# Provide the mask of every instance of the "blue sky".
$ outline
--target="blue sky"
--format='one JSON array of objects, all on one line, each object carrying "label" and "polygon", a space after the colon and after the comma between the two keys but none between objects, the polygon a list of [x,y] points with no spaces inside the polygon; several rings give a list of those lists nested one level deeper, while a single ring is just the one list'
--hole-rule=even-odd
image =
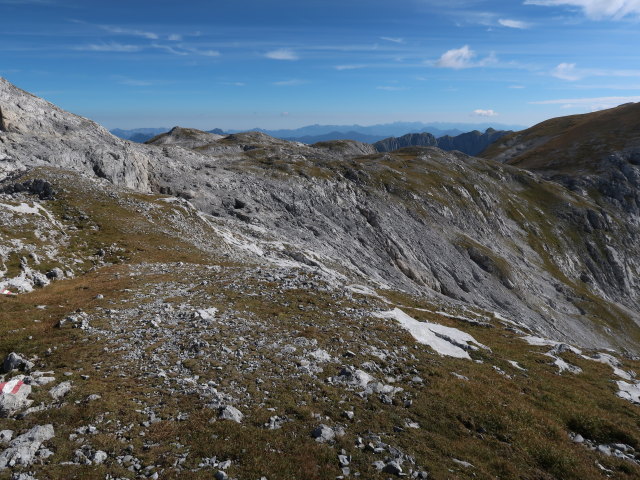
[{"label": "blue sky", "polygon": [[110,128],[154,127],[180,125],[206,129],[291,128],[309,124],[372,124],[399,121],[488,122],[531,125],[550,117],[591,111],[640,99],[640,0],[321,0],[182,0],[77,1],[73,0],[0,0],[0,75],[66,109],[97,121]]}]

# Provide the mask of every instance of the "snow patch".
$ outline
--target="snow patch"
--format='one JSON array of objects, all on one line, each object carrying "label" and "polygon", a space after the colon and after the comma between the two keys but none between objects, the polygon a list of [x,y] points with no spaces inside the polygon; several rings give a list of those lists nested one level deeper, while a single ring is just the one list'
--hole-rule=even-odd
[{"label": "snow patch", "polygon": [[12,211],[17,213],[28,214],[39,214],[39,208],[30,206],[26,203],[22,203],[19,205],[0,204],[0,210],[7,210]]},{"label": "snow patch", "polygon": [[612,368],[615,375],[621,378],[629,381],[633,380],[633,376],[628,372],[621,369],[621,365],[618,359],[609,354],[603,353],[599,353],[591,357],[586,356],[583,358],[595,361],[609,365]]},{"label": "snow patch", "polygon": [[489,348],[479,343],[470,335],[457,329],[429,322],[421,322],[414,319],[398,308],[396,308],[390,311],[374,313],[375,317],[386,319],[394,319],[414,337],[417,342],[430,346],[434,350],[441,355],[467,359],[472,359],[466,351],[481,348],[487,349]]},{"label": "snow patch", "polygon": [[617,394],[619,397],[640,405],[640,383],[630,383],[623,381],[616,381],[619,391]]}]

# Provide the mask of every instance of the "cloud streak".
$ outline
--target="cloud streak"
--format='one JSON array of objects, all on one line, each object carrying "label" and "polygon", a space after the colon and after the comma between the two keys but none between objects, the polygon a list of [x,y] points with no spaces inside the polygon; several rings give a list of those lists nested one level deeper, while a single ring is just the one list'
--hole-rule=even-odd
[{"label": "cloud streak", "polygon": [[575,63],[562,63],[551,70],[550,74],[555,77],[567,81],[577,81],[587,77],[625,77],[627,78],[640,77],[640,70],[617,70],[595,69],[578,69]]},{"label": "cloud streak", "polygon": [[74,49],[80,51],[105,52],[128,53],[141,51],[141,47],[136,45],[120,44],[121,43],[109,42],[111,43],[96,44],[92,44],[84,46],[75,47]]},{"label": "cloud streak", "polygon": [[294,61],[299,59],[299,57],[292,49],[284,48],[268,51],[264,56],[270,59],[279,60]]},{"label": "cloud streak", "polygon": [[103,25],[99,25],[99,28],[107,32],[115,34],[120,34],[145,38],[151,40],[157,40],[160,38],[158,34],[151,32],[135,29],[131,29],[123,28],[115,26]]},{"label": "cloud streak", "polygon": [[519,29],[528,29],[530,26],[530,24],[526,22],[516,20],[506,19],[499,19],[498,22],[500,25],[508,28]]},{"label": "cloud streak", "polygon": [[523,3],[527,5],[552,6],[558,6],[579,7],[588,18],[596,19],[611,18],[619,20],[627,16],[640,16],[640,1],[636,0],[527,0]]}]

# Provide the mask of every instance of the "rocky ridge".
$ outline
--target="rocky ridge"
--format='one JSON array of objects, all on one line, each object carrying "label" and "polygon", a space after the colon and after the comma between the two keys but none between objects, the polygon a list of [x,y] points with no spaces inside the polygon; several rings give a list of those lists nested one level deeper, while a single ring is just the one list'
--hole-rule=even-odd
[{"label": "rocky ridge", "polygon": [[392,137],[378,141],[373,144],[374,148],[379,152],[387,152],[407,147],[426,146],[434,146],[446,151],[451,151],[456,150],[472,156],[477,155],[483,151],[490,145],[502,137],[512,132],[507,131],[500,131],[490,128],[483,132],[475,130],[455,136],[446,135],[438,138],[429,133],[417,133],[409,134],[399,137]]},{"label": "rocky ridge", "polygon": [[[346,141],[330,142],[311,146],[274,139],[256,131],[216,138],[208,134],[195,141],[191,131],[175,128],[169,144],[144,146],[116,139],[99,126],[50,105],[2,81],[1,98],[6,131],[2,137],[3,167],[53,165],[99,176],[119,185],[188,198],[200,211],[246,224],[251,232],[244,248],[253,249],[267,231],[275,239],[269,245],[283,256],[373,285],[402,289],[444,301],[490,309],[516,318],[547,336],[573,341],[585,346],[621,346],[635,350],[638,299],[635,287],[637,266],[635,225],[613,221],[619,214],[588,196],[546,181],[529,172],[456,153],[418,148],[375,154],[366,145]],[[297,254],[285,245],[296,245]],[[190,149],[179,146],[188,140]]]}]

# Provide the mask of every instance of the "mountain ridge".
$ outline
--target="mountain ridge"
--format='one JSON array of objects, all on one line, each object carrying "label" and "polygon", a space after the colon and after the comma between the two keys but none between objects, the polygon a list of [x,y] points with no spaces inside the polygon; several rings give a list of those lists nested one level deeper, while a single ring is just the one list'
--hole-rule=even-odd
[{"label": "mountain ridge", "polygon": [[434,147],[409,147],[378,153],[369,145],[345,139],[308,145],[274,138],[257,131],[222,136],[177,126],[145,145],[118,139],[97,124],[67,112],[0,80],[0,334],[0,478],[124,478],[332,480],[344,476],[383,480],[391,477],[482,479],[632,480],[640,475],[640,381],[640,327],[638,290],[640,214],[617,200],[616,191],[640,192],[640,168],[617,150],[610,150],[609,172],[564,173],[577,181],[608,182],[609,190],[570,188],[562,178]]}]

